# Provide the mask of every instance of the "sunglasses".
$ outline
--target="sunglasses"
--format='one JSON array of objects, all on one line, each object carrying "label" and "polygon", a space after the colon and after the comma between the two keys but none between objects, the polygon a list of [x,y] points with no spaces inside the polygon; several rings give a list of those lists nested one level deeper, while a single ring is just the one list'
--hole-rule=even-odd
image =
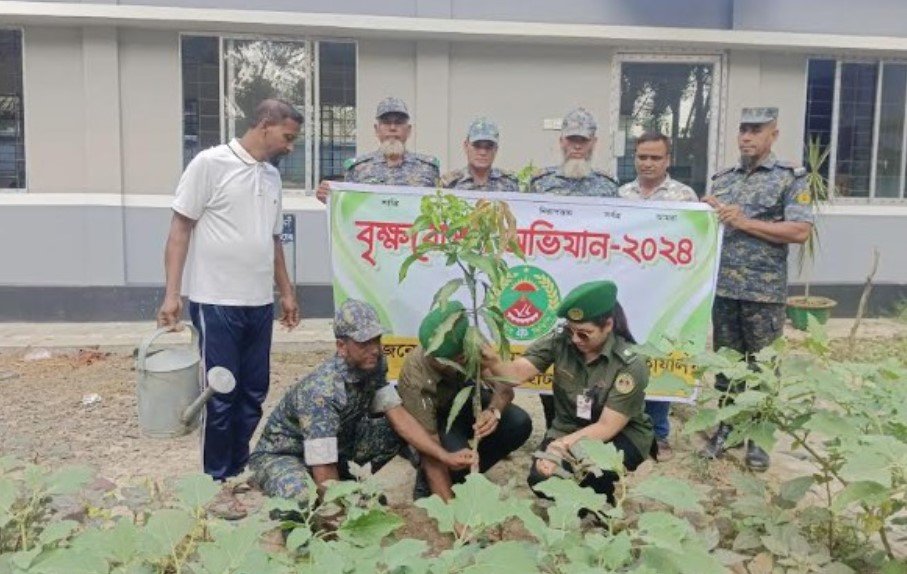
[{"label": "sunglasses", "polygon": [[590,334],[585,332],[576,330],[568,326],[564,326],[564,331],[571,339],[575,337],[584,343],[589,342],[591,338]]}]

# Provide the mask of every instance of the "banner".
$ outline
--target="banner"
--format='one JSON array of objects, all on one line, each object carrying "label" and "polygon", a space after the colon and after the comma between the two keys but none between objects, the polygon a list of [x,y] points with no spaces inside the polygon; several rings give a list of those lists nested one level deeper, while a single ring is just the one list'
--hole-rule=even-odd
[{"label": "banner", "polygon": [[[618,285],[618,298],[627,315],[631,332],[638,342],[671,340],[687,342],[693,350],[705,349],[720,252],[720,228],[715,213],[702,203],[641,201],[619,199],[508,193],[447,191],[469,200],[484,198],[507,201],[518,222],[518,239],[527,259],[510,258],[511,273],[498,303],[507,321],[506,332],[516,353],[522,351],[529,343],[557,327],[556,307],[571,289],[589,280],[611,279]],[[436,255],[413,263],[403,284],[398,283],[399,267],[419,243],[444,239],[430,230],[413,237],[408,231],[419,212],[421,197],[436,190],[333,183],[329,208],[333,285],[335,306],[352,297],[374,305],[388,333],[383,339],[391,379],[395,380],[406,354],[417,344],[418,327],[439,287],[449,280],[460,276],[457,266],[447,267]],[[669,359],[648,362],[653,375],[670,372],[677,377],[654,377],[646,392],[649,399],[687,402],[694,398],[696,385],[691,367],[680,352]],[[530,391],[550,392],[550,372],[519,388]],[[453,295],[468,305],[466,291]]]}]

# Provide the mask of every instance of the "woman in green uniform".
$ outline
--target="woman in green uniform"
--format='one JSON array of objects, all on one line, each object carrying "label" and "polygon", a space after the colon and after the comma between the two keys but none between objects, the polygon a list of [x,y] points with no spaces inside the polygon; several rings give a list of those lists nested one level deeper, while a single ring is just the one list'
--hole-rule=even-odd
[{"label": "woman in green uniform", "polygon": [[[648,368],[644,359],[636,355],[630,348],[634,341],[622,309],[617,300],[617,287],[612,281],[597,281],[579,285],[565,297],[557,311],[558,316],[567,320],[565,325],[534,342],[521,357],[505,363],[490,347],[485,349],[484,366],[497,375],[522,382],[529,380],[553,366],[554,419],[539,449],[561,456],[582,438],[611,442],[624,456],[624,464],[628,471],[634,470],[646,459],[653,447],[653,429],[650,419],[644,412],[645,389],[648,381]],[[613,500],[614,484],[618,477],[614,472],[605,472],[600,478],[589,474],[582,483]],[[556,462],[534,458],[528,479],[531,487],[551,476],[556,469]]]}]

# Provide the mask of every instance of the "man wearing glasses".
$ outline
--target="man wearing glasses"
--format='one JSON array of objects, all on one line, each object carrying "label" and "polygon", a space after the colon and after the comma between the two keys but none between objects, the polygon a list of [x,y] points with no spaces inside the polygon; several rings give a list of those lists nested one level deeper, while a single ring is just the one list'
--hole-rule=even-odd
[{"label": "man wearing glasses", "polygon": [[374,308],[365,302],[349,299],[336,312],[334,322],[336,353],[288,391],[269,417],[249,462],[253,480],[268,496],[307,499],[307,475],[320,487],[327,481],[353,478],[349,468],[350,461],[362,465],[369,463],[374,473],[399,453],[404,443],[453,470],[468,469],[475,461],[473,453],[467,449],[449,452],[431,437],[404,407],[396,390],[386,379],[387,367],[381,345],[381,337],[384,331]]},{"label": "man wearing glasses", "polygon": [[[345,163],[345,181],[369,184],[420,187],[435,187],[439,179],[439,161],[433,157],[412,152],[406,149],[406,143],[412,131],[411,118],[406,105],[401,99],[394,97],[387,97],[378,104],[376,115],[375,132],[380,147],[375,151],[349,160]],[[329,192],[328,183],[323,180],[316,192],[316,198],[325,203]]]},{"label": "man wearing glasses", "polygon": [[450,189],[519,192],[519,185],[516,178],[512,173],[493,167],[499,144],[499,133],[498,126],[492,121],[486,118],[478,118],[471,123],[463,147],[467,160],[467,167],[448,172],[441,177],[441,186]]}]

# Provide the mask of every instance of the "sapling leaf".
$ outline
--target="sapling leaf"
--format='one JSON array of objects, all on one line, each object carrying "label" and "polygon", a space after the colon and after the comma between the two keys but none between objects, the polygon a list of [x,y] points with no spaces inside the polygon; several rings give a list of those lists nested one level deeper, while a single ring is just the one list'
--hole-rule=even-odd
[{"label": "sapling leaf", "polygon": [[429,341],[428,347],[424,350],[426,354],[430,354],[442,346],[447,335],[452,330],[454,326],[464,315],[464,311],[462,310],[452,314],[439,324]]},{"label": "sapling leaf", "polygon": [[839,512],[847,508],[851,503],[858,502],[873,507],[877,506],[887,501],[891,498],[892,493],[890,489],[876,482],[868,481],[857,481],[849,484],[842,490],[835,495],[832,504],[832,511]]},{"label": "sapling leaf", "polygon": [[420,256],[415,253],[408,256],[401,265],[398,275],[398,283],[402,283],[406,277],[409,269],[412,264],[419,260]]},{"label": "sapling leaf", "polygon": [[780,487],[780,494],[781,498],[792,503],[796,503],[800,501],[814,484],[815,480],[813,476],[802,476],[783,482]]},{"label": "sapling leaf", "polygon": [[83,466],[74,466],[70,467],[66,467],[55,472],[43,479],[44,486],[48,494],[53,495],[61,495],[74,493],[82,489],[92,477],[93,473],[91,468]]},{"label": "sapling leaf", "polygon": [[468,400],[474,390],[473,386],[465,386],[459,390],[453,401],[447,418],[446,427],[446,432],[449,433],[453,423]]},{"label": "sapling leaf", "polygon": [[539,572],[535,558],[535,552],[525,543],[514,541],[499,542],[480,550],[476,555],[473,567],[465,569],[464,572],[479,573],[493,572],[497,574],[519,574]]},{"label": "sapling leaf", "polygon": [[679,479],[656,475],[646,479],[633,488],[632,493],[633,497],[643,497],[663,503],[677,510],[702,512],[701,500],[703,496],[689,484]]},{"label": "sapling leaf", "polygon": [[457,278],[449,281],[442,286],[436,293],[432,301],[430,308],[433,309],[437,307],[442,308],[446,306],[450,297],[454,293],[464,285],[464,280],[461,278]]},{"label": "sapling leaf", "polygon": [[378,509],[372,509],[357,517],[345,520],[336,533],[340,538],[360,547],[378,545],[387,536],[403,525],[403,520],[397,515]]},{"label": "sapling leaf", "polygon": [[150,560],[158,560],[170,556],[191,530],[195,521],[186,511],[174,509],[162,509],[153,513],[142,531],[141,537],[143,554]]},{"label": "sapling leaf", "polygon": [[602,470],[618,472],[623,470],[624,466],[624,456],[623,452],[618,450],[613,444],[584,438],[571,447],[571,452],[581,459],[587,459]]},{"label": "sapling leaf", "polygon": [[453,507],[444,502],[438,495],[433,495],[429,497],[418,500],[413,505],[425,509],[430,518],[436,520],[438,530],[443,533],[450,533],[454,531],[454,524],[455,520]]},{"label": "sapling leaf", "polygon": [[463,366],[455,361],[446,358],[440,357],[433,357],[433,359],[437,361],[443,365],[452,369],[462,374],[467,374]]}]

